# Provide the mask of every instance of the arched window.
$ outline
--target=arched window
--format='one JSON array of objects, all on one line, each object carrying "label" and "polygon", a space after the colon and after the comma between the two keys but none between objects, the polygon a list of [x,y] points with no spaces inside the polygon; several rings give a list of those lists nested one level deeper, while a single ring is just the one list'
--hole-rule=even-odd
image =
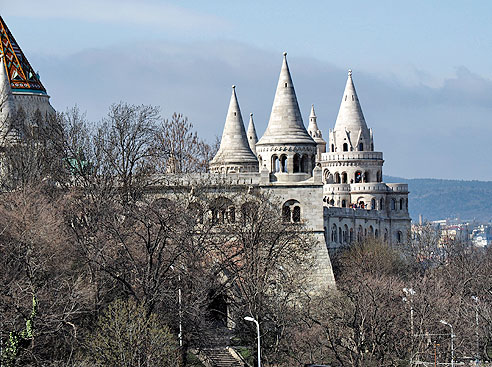
[{"label": "arched window", "polygon": [[379,209],[382,210],[384,209],[384,200],[382,197],[379,202]]},{"label": "arched window", "polygon": [[396,201],[395,199],[391,199],[391,210],[396,210]]},{"label": "arched window", "polygon": [[404,200],[402,197],[400,200],[400,210],[403,210],[404,206]]},{"label": "arched window", "polygon": [[260,170],[261,170],[262,166],[262,159],[261,155],[258,155],[257,159],[258,158]]},{"label": "arched window", "polygon": [[287,171],[287,157],[286,155],[282,155],[280,159],[281,165],[281,172],[282,172],[286,173]]},{"label": "arched window", "polygon": [[373,199],[371,199],[371,208],[369,209],[374,210],[376,209],[376,201],[373,197]]},{"label": "arched window", "polygon": [[342,200],[342,207],[345,208],[346,206],[346,200]]},{"label": "arched window", "polygon": [[343,151],[348,151],[348,145],[349,144],[345,143],[343,145]]},{"label": "arched window", "polygon": [[293,168],[293,172],[296,173],[300,172],[300,159],[298,154],[295,154],[293,160],[294,167]]},{"label": "arched window", "polygon": [[301,210],[300,203],[296,200],[290,200],[286,202],[285,202],[282,207],[282,217],[284,222],[286,222],[297,223],[301,221]]},{"label": "arched window", "polygon": [[407,212],[408,210],[408,199],[405,199],[405,204]]},{"label": "arched window", "polygon": [[343,172],[341,178],[342,176],[342,178],[341,182],[343,183],[347,183],[347,173],[345,172]]},{"label": "arched window", "polygon": [[362,173],[360,171],[357,171],[356,170],[355,175],[354,179],[355,183],[361,183],[362,179]]},{"label": "arched window", "polygon": [[337,228],[336,224],[333,224],[331,234],[331,241],[333,242],[337,242]]},{"label": "arched window", "polygon": [[336,184],[340,184],[340,174],[337,172],[336,171],[334,178],[335,178],[335,182]]},{"label": "arched window", "polygon": [[367,170],[364,174],[364,182],[366,183],[370,182],[370,174]]},{"label": "arched window", "polygon": [[350,230],[350,238],[349,236],[350,243],[352,243],[354,239],[354,232],[352,227]]},{"label": "arched window", "polygon": [[389,230],[385,229],[384,234],[384,241],[386,242],[388,238],[388,231]]},{"label": "arched window", "polygon": [[342,227],[339,227],[339,233],[338,240],[339,238],[339,243],[342,243],[343,240]]},{"label": "arched window", "polygon": [[372,225],[370,226],[369,227],[369,234],[371,237],[374,236],[374,230]]},{"label": "arched window", "polygon": [[375,229],[375,238],[379,238],[379,233],[378,229]]},{"label": "arched window", "polygon": [[359,143],[359,148],[358,146],[359,149],[357,150],[362,151],[363,151],[363,143],[361,143],[363,142]]},{"label": "arched window", "polygon": [[365,209],[365,204],[363,200],[361,200],[358,202],[358,206],[363,209]]},{"label": "arched window", "polygon": [[348,227],[345,223],[344,227],[343,236],[343,242],[346,243],[348,242],[348,238],[349,232]]},{"label": "arched window", "polygon": [[396,237],[397,243],[401,243],[402,241],[402,232],[400,231],[398,231],[396,235]]},{"label": "arched window", "polygon": [[335,148],[334,144],[331,144],[331,152],[335,152]]},{"label": "arched window", "polygon": [[377,174],[377,182],[382,182],[382,178],[381,171],[378,171]]},{"label": "arched window", "polygon": [[275,155],[273,155],[272,158],[272,167],[271,171],[274,172],[280,172],[280,163],[278,157]]}]

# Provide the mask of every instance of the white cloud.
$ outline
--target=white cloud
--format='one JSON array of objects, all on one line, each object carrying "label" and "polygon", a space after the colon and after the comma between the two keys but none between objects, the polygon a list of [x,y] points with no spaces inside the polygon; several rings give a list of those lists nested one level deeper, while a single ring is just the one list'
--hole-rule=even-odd
[{"label": "white cloud", "polygon": [[91,22],[142,25],[163,29],[185,30],[194,29],[221,29],[227,25],[223,19],[213,15],[200,13],[181,7],[152,0],[93,0],[75,1],[59,0],[25,0],[16,2],[10,1],[2,5],[2,14],[9,16],[19,16],[31,18],[66,19],[71,19]]}]

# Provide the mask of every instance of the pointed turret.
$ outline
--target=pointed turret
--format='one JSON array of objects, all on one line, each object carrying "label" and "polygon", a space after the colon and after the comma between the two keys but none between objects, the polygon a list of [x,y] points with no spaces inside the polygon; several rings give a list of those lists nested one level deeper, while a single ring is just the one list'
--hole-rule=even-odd
[{"label": "pointed turret", "polygon": [[313,138],[317,145],[317,159],[320,160],[321,158],[321,154],[326,152],[326,142],[322,137],[322,133],[317,124],[317,117],[314,109],[314,105],[313,103],[311,110],[310,116],[309,117],[309,121],[308,132],[312,138]]},{"label": "pointed turret", "polygon": [[287,53],[284,52],[284,56],[272,109],[270,117],[266,131],[259,141],[257,145],[286,144],[295,144],[299,143],[310,144],[314,143],[304,126],[291,76],[286,57]]},{"label": "pointed turret", "polygon": [[4,61],[16,107],[17,108],[21,107],[27,112],[34,112],[37,108],[43,113],[55,113],[54,109],[49,103],[49,98],[43,85],[40,80],[39,74],[35,72],[1,16],[0,16],[0,52],[5,57]]},{"label": "pointed turret", "polygon": [[256,144],[258,140],[254,123],[253,118],[253,113],[250,113],[250,118],[247,133],[249,146],[253,153],[256,155]]},{"label": "pointed turret", "polygon": [[218,152],[210,163],[210,169],[215,172],[258,172],[258,161],[255,155],[250,149],[240,109],[235,90],[235,86],[233,86],[229,107],[223,132],[220,146]]},{"label": "pointed turret", "polygon": [[337,151],[356,151],[371,150],[370,137],[370,133],[367,127],[357,94],[355,88],[352,77],[352,71],[348,70],[348,76],[339,111],[333,131],[330,140],[331,145],[336,143]]}]

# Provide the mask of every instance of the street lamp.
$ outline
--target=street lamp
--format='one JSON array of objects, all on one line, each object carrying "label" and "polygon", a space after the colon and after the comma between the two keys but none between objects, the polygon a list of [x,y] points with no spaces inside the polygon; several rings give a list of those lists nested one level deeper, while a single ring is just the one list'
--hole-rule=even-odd
[{"label": "street lamp", "polygon": [[440,323],[450,327],[451,331],[451,367],[454,367],[454,338],[455,336],[453,330],[453,326],[444,320],[440,320]]},{"label": "street lamp", "polygon": [[410,305],[410,314],[411,336],[411,344],[412,348],[410,358],[410,366],[413,366],[414,341],[414,319],[413,300],[413,296],[417,293],[411,288],[403,288],[403,292],[408,296],[403,298],[404,303],[409,301]]},{"label": "street lamp", "polygon": [[473,296],[471,297],[475,304],[475,311],[476,331],[476,364],[478,367],[480,358],[479,343],[479,324],[478,309],[479,299],[477,296]]},{"label": "street lamp", "polygon": [[243,318],[245,319],[244,320],[255,323],[257,328],[257,353],[258,367],[261,367],[261,363],[260,356],[261,358],[260,351],[260,330],[258,320],[257,322],[254,318],[247,316]]}]

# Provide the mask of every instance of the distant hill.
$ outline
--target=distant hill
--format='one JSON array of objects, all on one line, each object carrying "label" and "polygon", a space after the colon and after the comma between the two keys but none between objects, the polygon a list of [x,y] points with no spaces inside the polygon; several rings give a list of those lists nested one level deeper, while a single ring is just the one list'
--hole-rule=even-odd
[{"label": "distant hill", "polygon": [[414,221],[418,221],[419,214],[422,214],[424,219],[430,220],[434,220],[450,218],[459,218],[465,220],[492,221],[492,181],[470,181],[454,180],[432,179],[407,179],[398,177],[384,176],[384,182],[404,183],[408,183],[410,192],[409,199],[409,207],[410,215]]}]

